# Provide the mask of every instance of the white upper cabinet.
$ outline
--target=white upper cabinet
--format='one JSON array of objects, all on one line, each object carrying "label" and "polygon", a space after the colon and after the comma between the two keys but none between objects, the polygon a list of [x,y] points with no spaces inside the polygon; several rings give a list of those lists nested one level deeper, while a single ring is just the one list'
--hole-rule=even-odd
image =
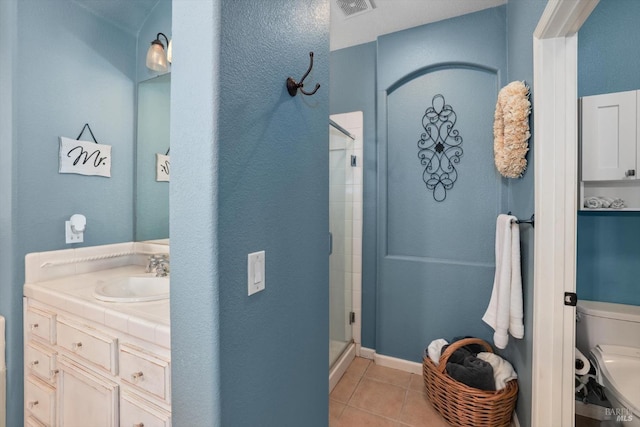
[{"label": "white upper cabinet", "polygon": [[582,181],[621,181],[637,179],[639,162],[638,157],[640,151],[637,147],[639,142],[637,124],[637,116],[639,111],[637,91],[628,91],[583,97],[581,101],[581,129]]}]

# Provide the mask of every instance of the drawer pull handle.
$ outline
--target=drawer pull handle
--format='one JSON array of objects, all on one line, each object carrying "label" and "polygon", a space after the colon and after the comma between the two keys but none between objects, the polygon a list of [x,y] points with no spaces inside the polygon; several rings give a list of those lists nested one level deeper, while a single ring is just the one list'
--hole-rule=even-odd
[{"label": "drawer pull handle", "polygon": [[144,427],[144,423],[142,422],[138,423],[137,423],[132,426],[134,427]]},{"label": "drawer pull handle", "polygon": [[140,371],[140,372],[133,373],[131,376],[133,382],[135,383],[143,379],[143,372]]},{"label": "drawer pull handle", "polygon": [[59,369],[54,369],[56,370],[52,370],[51,369],[50,374],[52,377],[58,374],[59,373]]},{"label": "drawer pull handle", "polygon": [[39,363],[39,361],[37,360],[33,361],[30,364],[31,367],[34,367],[38,365]]},{"label": "drawer pull handle", "polygon": [[37,400],[33,401],[31,401],[28,403],[28,407],[31,409],[32,409],[39,404],[39,401]]},{"label": "drawer pull handle", "polygon": [[79,343],[72,343],[72,349],[75,351],[80,350],[82,347],[82,342],[77,342]]},{"label": "drawer pull handle", "polygon": [[33,323],[35,324],[30,324],[30,329],[33,330],[37,329],[39,326],[39,324],[37,323]]},{"label": "drawer pull handle", "polygon": [[630,169],[626,171],[625,172],[625,177],[631,177],[635,176],[635,171],[634,169]]}]

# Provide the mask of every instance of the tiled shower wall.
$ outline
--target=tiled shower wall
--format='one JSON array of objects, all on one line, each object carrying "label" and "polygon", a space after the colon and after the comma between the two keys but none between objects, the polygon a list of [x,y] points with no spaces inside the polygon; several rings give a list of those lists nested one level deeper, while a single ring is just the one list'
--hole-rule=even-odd
[{"label": "tiled shower wall", "polygon": [[[333,308],[331,313],[341,318],[337,321],[332,321],[331,337],[348,338],[352,332],[354,341],[358,346],[361,342],[361,301],[362,261],[362,236],[363,182],[362,178],[363,164],[363,115],[361,111],[334,115],[329,117],[356,137],[355,141],[345,137],[347,150],[331,150],[330,161],[331,173],[344,174],[344,179],[335,179],[345,184],[333,185],[330,191],[330,208],[333,232],[333,255],[330,261],[330,303]],[[355,314],[356,321],[352,328],[348,321],[348,315],[352,310]],[[351,166],[351,155],[356,156],[356,166]],[[345,285],[342,290],[342,277]]]}]

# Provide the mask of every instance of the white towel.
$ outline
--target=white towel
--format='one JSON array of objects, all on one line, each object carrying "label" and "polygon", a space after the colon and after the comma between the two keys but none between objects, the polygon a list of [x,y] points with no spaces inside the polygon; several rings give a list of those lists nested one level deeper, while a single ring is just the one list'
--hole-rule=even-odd
[{"label": "white towel", "polygon": [[507,382],[517,378],[517,374],[510,363],[506,360],[494,353],[486,352],[480,352],[476,357],[489,363],[490,363],[493,369],[496,391],[500,390],[506,387]]},{"label": "white towel", "polygon": [[495,247],[496,263],[496,269],[493,288],[489,304],[482,320],[494,329],[494,344],[501,349],[507,348],[509,332],[515,338],[524,338],[522,286],[520,259],[519,225],[516,223],[517,217],[502,214],[497,217],[496,230],[496,243]]},{"label": "white towel", "polygon": [[439,360],[441,355],[441,351],[444,346],[449,343],[444,339],[438,339],[432,341],[429,345],[427,351],[429,357],[434,363],[437,367],[439,364]]}]

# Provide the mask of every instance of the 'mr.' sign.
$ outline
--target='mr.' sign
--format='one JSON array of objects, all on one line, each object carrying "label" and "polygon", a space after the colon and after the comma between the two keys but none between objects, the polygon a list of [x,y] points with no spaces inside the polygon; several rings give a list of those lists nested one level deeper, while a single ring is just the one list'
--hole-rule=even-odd
[{"label": "'mr.' sign", "polygon": [[59,173],[72,173],[84,175],[94,175],[110,177],[111,163],[111,145],[98,144],[93,142],[76,140],[64,137],[60,137],[59,168]]}]

